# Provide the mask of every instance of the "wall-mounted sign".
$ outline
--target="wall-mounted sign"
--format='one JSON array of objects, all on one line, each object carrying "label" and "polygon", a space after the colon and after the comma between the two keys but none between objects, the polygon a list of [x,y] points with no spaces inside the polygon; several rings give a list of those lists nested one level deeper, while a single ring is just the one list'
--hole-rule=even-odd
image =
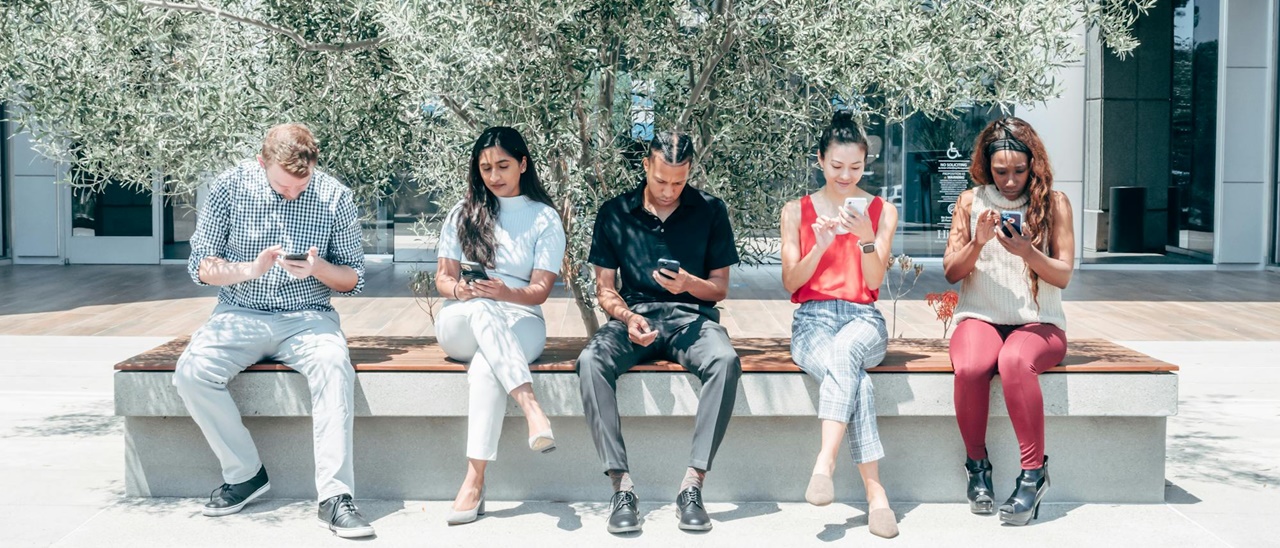
[{"label": "wall-mounted sign", "polygon": [[951,227],[956,205],[959,197],[969,186],[968,173],[970,162],[970,158],[959,151],[951,141],[948,148],[937,160],[937,168],[939,176],[939,190],[937,197],[939,209],[943,212],[940,216],[936,236],[937,240],[945,241],[948,237]]}]

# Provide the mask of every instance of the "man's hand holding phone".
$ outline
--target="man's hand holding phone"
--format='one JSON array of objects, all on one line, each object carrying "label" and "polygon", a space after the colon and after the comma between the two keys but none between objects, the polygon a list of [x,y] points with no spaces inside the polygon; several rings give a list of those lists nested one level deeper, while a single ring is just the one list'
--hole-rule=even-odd
[{"label": "man's hand holding phone", "polygon": [[276,263],[294,278],[303,279],[310,277],[317,260],[318,248],[312,246],[307,252],[294,254],[277,253]]},{"label": "man's hand holding phone", "polygon": [[634,343],[641,346],[647,347],[655,341],[658,334],[656,330],[653,330],[645,317],[637,313],[632,312],[626,321],[627,329],[630,340]]},{"label": "man's hand holding phone", "polygon": [[685,292],[690,275],[681,268],[679,261],[668,259],[659,259],[658,264],[658,269],[651,274],[657,283],[672,294],[677,294]]},{"label": "man's hand holding phone", "polygon": [[251,265],[251,275],[250,279],[256,279],[266,274],[276,263],[283,250],[282,245],[275,245],[261,250]]}]

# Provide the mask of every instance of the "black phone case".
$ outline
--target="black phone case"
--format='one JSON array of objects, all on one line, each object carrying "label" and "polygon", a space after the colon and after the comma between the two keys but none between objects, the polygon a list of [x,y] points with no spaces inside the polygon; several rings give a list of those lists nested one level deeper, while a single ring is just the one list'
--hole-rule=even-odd
[{"label": "black phone case", "polygon": [[469,270],[465,267],[462,267],[460,272],[462,279],[468,282],[473,282],[477,280],[488,280],[489,278],[483,268],[476,270]]},{"label": "black phone case", "polygon": [[1021,234],[1022,230],[1021,218],[1008,217],[1001,215],[1000,227],[1005,236],[1011,239],[1014,235],[1005,225],[1005,220],[1014,220],[1014,226]]}]

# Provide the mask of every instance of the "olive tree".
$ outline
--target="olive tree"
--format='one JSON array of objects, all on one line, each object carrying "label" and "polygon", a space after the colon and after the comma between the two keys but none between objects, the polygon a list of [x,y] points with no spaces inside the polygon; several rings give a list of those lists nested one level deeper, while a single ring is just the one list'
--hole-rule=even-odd
[{"label": "olive tree", "polygon": [[693,183],[727,200],[743,256],[753,262],[771,251],[762,236],[775,234],[780,205],[806,188],[813,159],[815,137],[835,106],[852,109],[865,119],[899,120],[916,113],[945,118],[960,104],[1014,105],[1042,101],[1058,94],[1055,71],[1083,54],[1079,36],[1092,28],[1113,52],[1123,56],[1137,45],[1129,29],[1155,0],[526,0],[338,0],[320,3],[297,0],[0,0],[0,97],[11,105],[8,117],[32,134],[44,155],[90,164],[96,173],[147,189],[157,168],[167,174],[171,191],[187,191],[205,176],[252,152],[264,128],[287,119],[307,122],[318,133],[325,151],[322,165],[367,199],[386,195],[403,174],[446,205],[463,195],[468,145],[486,125],[513,125],[525,135],[559,209],[570,243],[563,272],[589,330],[596,329],[592,277],[585,261],[595,211],[603,201],[637,184],[644,137],[655,128],[684,130],[694,137],[697,152]]}]

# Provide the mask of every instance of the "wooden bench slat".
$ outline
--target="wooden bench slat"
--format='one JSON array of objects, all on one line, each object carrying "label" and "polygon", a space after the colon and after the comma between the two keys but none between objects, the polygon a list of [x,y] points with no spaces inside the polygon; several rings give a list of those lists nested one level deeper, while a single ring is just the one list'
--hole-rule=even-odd
[{"label": "wooden bench slat", "polygon": [[[348,338],[351,360],[357,371],[410,372],[464,372],[464,364],[449,360],[432,337],[390,337],[365,336]],[[1063,363],[1046,371],[1052,373],[1091,372],[1097,373],[1174,372],[1178,367],[1105,340],[1085,339],[1069,342],[1067,356]],[[947,341],[943,339],[892,339],[883,364],[867,371],[871,373],[952,373]],[[789,338],[742,338],[732,341],[742,360],[743,371],[757,373],[794,373],[800,371],[791,360]],[[536,372],[574,372],[574,361],[587,342],[587,338],[549,338],[543,354],[529,369]],[[189,340],[184,336],[119,363],[114,368],[120,371],[172,371]],[[632,368],[636,372],[680,372],[685,370],[676,363],[661,360]],[[267,362],[251,366],[247,371],[290,371],[285,365]]]}]

